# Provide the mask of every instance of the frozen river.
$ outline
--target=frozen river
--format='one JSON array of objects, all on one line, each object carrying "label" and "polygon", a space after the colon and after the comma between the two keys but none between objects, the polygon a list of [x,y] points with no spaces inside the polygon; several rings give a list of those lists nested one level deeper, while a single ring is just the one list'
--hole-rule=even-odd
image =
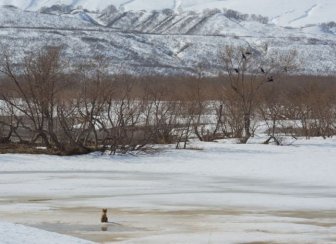
[{"label": "frozen river", "polygon": [[[98,242],[153,243],[249,243],[254,242],[277,243],[336,243],[336,140],[313,140],[298,142],[291,146],[276,147],[256,144],[242,145],[227,143],[207,143],[194,145],[201,150],[176,151],[167,149],[152,155],[113,157],[94,154],[85,156],[65,157],[18,155],[0,155],[0,220],[22,224]],[[101,208],[109,208],[109,224],[105,226],[99,224]]]}]

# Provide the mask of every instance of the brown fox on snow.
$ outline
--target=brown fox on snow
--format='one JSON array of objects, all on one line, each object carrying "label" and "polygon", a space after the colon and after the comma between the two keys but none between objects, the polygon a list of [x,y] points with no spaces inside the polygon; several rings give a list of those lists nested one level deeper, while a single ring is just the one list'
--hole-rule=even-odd
[{"label": "brown fox on snow", "polygon": [[101,222],[103,223],[107,223],[108,221],[107,213],[107,209],[102,209],[102,213]]}]

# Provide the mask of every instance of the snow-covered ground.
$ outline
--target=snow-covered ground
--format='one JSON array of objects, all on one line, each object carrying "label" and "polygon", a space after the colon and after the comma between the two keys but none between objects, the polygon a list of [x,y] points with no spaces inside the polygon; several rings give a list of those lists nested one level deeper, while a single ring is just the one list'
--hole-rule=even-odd
[{"label": "snow-covered ground", "polygon": [[[153,243],[238,243],[262,241],[267,242],[296,243],[336,243],[336,237],[336,162],[336,139],[313,139],[311,140],[300,140],[289,146],[260,145],[255,139],[253,144],[242,145],[227,141],[215,143],[193,143],[194,150],[177,150],[167,149],[151,155],[129,156],[112,156],[94,154],[83,156],[68,157],[20,155],[0,155],[0,220],[28,225],[47,230],[100,242]],[[99,222],[101,208],[108,208],[111,222],[103,232]]]},{"label": "snow-covered ground", "polygon": [[38,229],[25,226],[21,225],[8,223],[0,222],[0,244],[8,244],[29,243],[33,243],[37,244],[39,243],[58,244],[62,243],[81,244],[89,244],[93,242],[78,239],[73,237],[66,236],[55,233],[45,231]]},{"label": "snow-covered ground", "polygon": [[112,4],[120,9],[127,10],[158,10],[168,8],[178,11],[183,10],[192,10],[201,11],[205,9],[211,9],[216,8],[221,9],[225,8],[232,9],[242,12],[252,14],[258,14],[269,17],[273,23],[284,26],[303,26],[309,24],[314,24],[336,20],[334,13],[336,6],[335,0],[298,0],[294,1],[290,0],[224,0],[159,0],[161,1],[153,0],[47,0],[1,0],[0,4],[10,4],[28,10],[37,10],[42,7],[60,4],[72,5],[75,7],[83,6],[81,7],[91,10],[101,10]]}]

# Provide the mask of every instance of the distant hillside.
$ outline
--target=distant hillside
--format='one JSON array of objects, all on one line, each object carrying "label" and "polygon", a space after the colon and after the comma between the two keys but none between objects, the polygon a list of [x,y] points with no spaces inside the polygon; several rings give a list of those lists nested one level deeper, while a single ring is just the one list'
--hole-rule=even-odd
[{"label": "distant hillside", "polygon": [[111,4],[122,10],[150,10],[173,9],[174,11],[189,10],[203,11],[205,9],[223,9],[223,8],[236,10],[244,13],[262,15],[268,17],[272,23],[282,26],[304,26],[308,24],[316,24],[324,22],[336,21],[335,8],[336,10],[336,0],[246,0],[160,0],[76,0],[1,0],[0,4],[7,5],[13,5],[25,10],[38,10],[44,7],[49,7],[56,4],[70,5],[74,7],[82,7],[91,11],[102,10]]}]

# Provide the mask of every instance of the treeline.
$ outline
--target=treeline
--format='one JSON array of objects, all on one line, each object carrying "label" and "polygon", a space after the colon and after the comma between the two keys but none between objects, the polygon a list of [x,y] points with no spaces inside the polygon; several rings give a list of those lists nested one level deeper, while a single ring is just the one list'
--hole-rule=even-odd
[{"label": "treeline", "polygon": [[[218,77],[211,78],[203,77],[201,70],[199,75],[194,77],[137,77],[125,75],[109,75],[104,57],[100,57],[80,65],[70,64],[63,59],[61,47],[47,47],[25,56],[22,64],[14,63],[10,54],[4,54],[1,60],[0,105],[0,145],[34,149],[44,147],[45,152],[66,155],[86,153],[93,151],[101,151],[114,153],[125,153],[136,150],[144,150],[153,144],[176,144],[176,148],[187,148],[190,138],[196,138],[202,141],[210,141],[226,138],[237,138],[244,144],[254,135],[260,124],[264,124],[265,132],[269,137],[265,143],[274,142],[281,145],[281,136],[304,137],[308,138],[316,136],[327,138],[336,134],[336,79],[332,77],[291,76],[284,72],[291,68],[293,53],[271,65],[258,62],[248,50],[227,48],[223,60],[223,66],[226,73]],[[273,64],[278,68],[273,70]]]}]

